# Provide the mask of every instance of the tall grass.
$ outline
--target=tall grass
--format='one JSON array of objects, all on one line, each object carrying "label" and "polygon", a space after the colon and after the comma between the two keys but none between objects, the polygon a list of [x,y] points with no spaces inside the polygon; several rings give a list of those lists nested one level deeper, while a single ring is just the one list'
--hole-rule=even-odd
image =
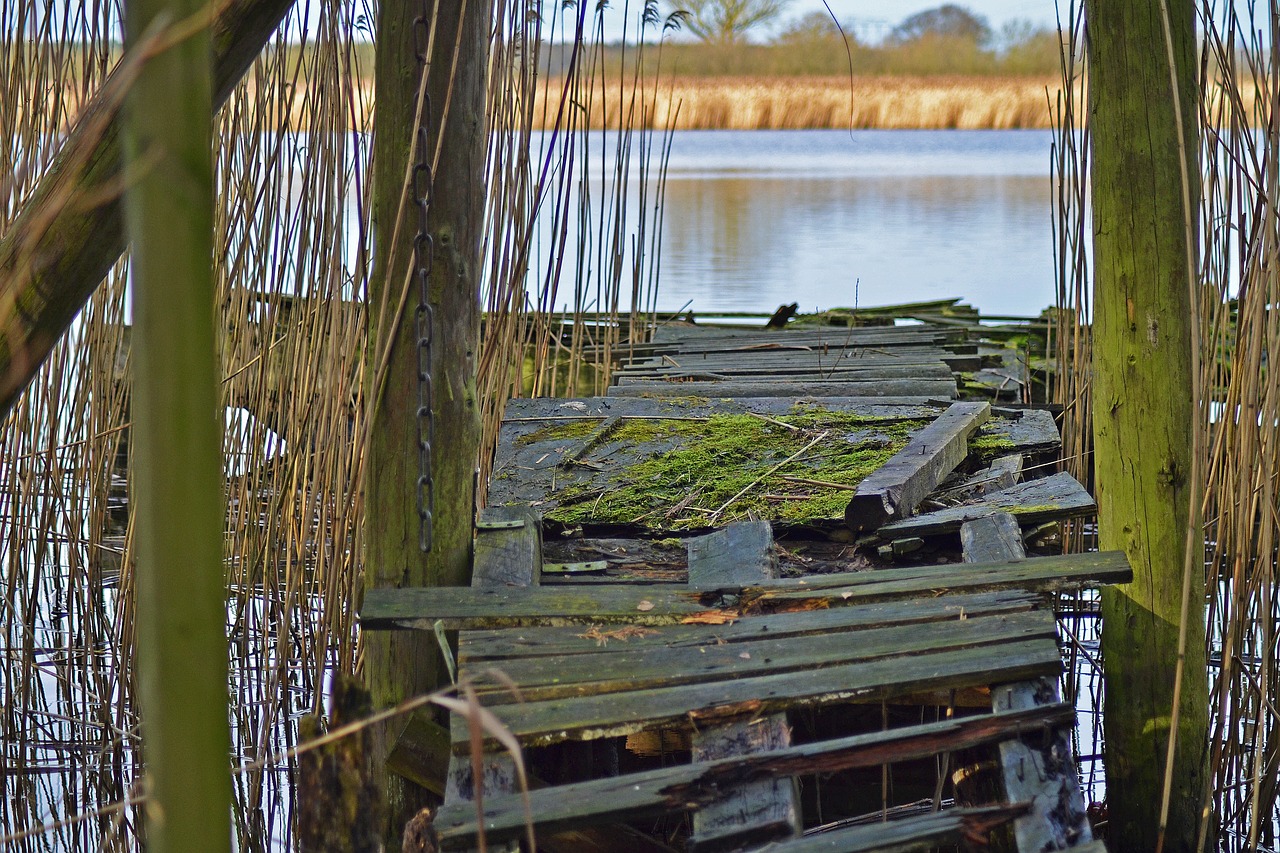
[{"label": "tall grass", "polygon": [[[1275,110],[1276,80],[1280,78],[1280,50],[1271,34],[1280,24],[1276,11],[1203,2],[1199,7],[1203,35],[1200,109],[1202,194],[1199,224],[1200,355],[1202,399],[1196,402],[1210,423],[1204,496],[1211,726],[1209,748],[1210,777],[1201,832],[1226,852],[1274,849],[1277,839],[1277,796],[1280,791],[1280,677],[1277,546],[1280,542],[1280,382],[1269,361],[1280,348],[1280,288],[1275,271],[1280,268],[1280,125]],[[1058,178],[1059,313],[1058,357],[1061,368],[1058,398],[1066,407],[1068,465],[1082,474],[1089,472],[1089,257],[1083,235],[1088,235],[1088,128],[1080,104],[1063,101],[1060,113],[1055,173]],[[1065,74],[1082,75],[1080,65],[1067,62]]]},{"label": "tall grass", "polygon": [[[363,588],[361,471],[364,439],[371,148],[374,115],[362,84],[373,74],[364,37],[378,10],[366,0],[320,0],[311,25],[294,20],[281,28],[217,118],[215,258],[225,430],[227,603],[236,831],[240,850],[285,849],[294,842],[291,748],[301,716],[322,710],[335,675],[360,671],[360,644],[354,613]],[[0,665],[0,846],[19,851],[55,849],[131,850],[140,847],[141,735],[133,688],[132,526],[129,511],[129,304],[122,264],[94,297],[0,427],[0,559],[3,570]],[[655,298],[663,136],[649,129],[660,65],[647,61],[633,112],[594,137],[573,109],[551,125],[533,110],[546,28],[568,27],[581,52],[581,67],[567,83],[581,99],[610,87],[598,59],[603,33],[597,7],[496,2],[490,93],[494,131],[488,155],[483,299],[489,312],[482,342],[480,383],[488,440],[493,442],[504,401],[529,383],[542,394],[590,392],[601,374],[582,365],[624,347]],[[0,66],[0,234],[6,229],[47,167],[61,136],[119,58],[118,6],[57,0],[14,0],[0,5],[0,32],[24,34],[6,43]],[[578,259],[571,281],[559,273],[565,252]],[[662,28],[654,7],[644,8],[648,31]],[[551,314],[567,303],[568,319]]]}]

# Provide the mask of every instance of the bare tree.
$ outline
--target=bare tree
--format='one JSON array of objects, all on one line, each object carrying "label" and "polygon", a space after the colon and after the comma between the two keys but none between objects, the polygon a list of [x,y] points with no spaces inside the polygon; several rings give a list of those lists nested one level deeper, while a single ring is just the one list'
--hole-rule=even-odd
[{"label": "bare tree", "polygon": [[775,20],[791,0],[680,0],[676,14],[682,19],[685,27],[705,42],[717,44],[735,44],[744,41],[746,34],[751,28]]},{"label": "bare tree", "polygon": [[900,44],[932,37],[953,38],[972,42],[979,46],[985,46],[992,36],[992,32],[986,19],[961,6],[948,4],[917,13],[906,18],[894,28],[889,37],[889,42]]}]

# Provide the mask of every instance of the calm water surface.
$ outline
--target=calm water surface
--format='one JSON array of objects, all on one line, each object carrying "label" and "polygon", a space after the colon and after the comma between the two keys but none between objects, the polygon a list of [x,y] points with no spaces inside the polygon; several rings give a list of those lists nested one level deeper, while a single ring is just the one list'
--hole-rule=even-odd
[{"label": "calm water surface", "polygon": [[1053,302],[1053,252],[1049,170],[1051,137],[1048,131],[688,131],[675,134],[666,197],[659,308],[672,311],[689,302],[695,311],[767,311],[795,300],[804,310],[913,301],[959,296],[987,313],[1034,315]]}]

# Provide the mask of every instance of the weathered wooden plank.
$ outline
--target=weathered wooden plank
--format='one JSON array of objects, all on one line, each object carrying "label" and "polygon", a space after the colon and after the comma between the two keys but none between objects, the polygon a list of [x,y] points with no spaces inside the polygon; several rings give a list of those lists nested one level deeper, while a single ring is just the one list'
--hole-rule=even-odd
[{"label": "weathered wooden plank", "polygon": [[845,510],[845,523],[856,532],[878,529],[888,521],[911,515],[920,503],[968,455],[968,438],[990,417],[990,405],[985,403],[960,403],[952,406],[922,431],[912,436],[908,443],[883,466],[862,481]]},{"label": "weathered wooden plank", "polygon": [[957,532],[965,522],[1004,511],[1015,516],[1020,524],[1026,525],[1052,520],[1088,515],[1096,512],[1096,504],[1086,490],[1069,473],[1061,472],[1044,478],[1025,482],[1002,491],[989,494],[972,503],[931,512],[889,523],[876,532],[885,539],[909,536],[931,536]]},{"label": "weathered wooden plank", "polygon": [[822,369],[845,366],[856,367],[913,366],[934,364],[949,359],[973,359],[981,357],[974,355],[958,355],[947,349],[932,347],[898,347],[891,349],[844,348],[827,348],[792,350],[775,350],[675,353],[633,360],[619,367],[620,372],[639,372],[655,370],[705,369],[709,367],[722,367],[758,370],[781,366],[816,367]]},{"label": "weathered wooden plank", "polygon": [[721,530],[688,540],[689,588],[694,589],[717,589],[727,586],[746,586],[754,582],[772,579],[777,576],[777,562],[773,550],[773,536],[770,523],[762,521],[733,523]]},{"label": "weathered wooden plank", "polygon": [[667,365],[638,369],[634,366],[615,373],[615,380],[623,383],[640,380],[678,381],[684,376],[692,377],[710,375],[754,381],[766,381],[771,376],[782,382],[793,376],[850,381],[866,378],[923,379],[953,379],[951,369],[939,359],[914,361],[906,363],[889,361],[866,363],[851,359],[830,359],[831,363],[824,363],[821,358],[781,362],[763,361],[747,365],[724,362],[708,363],[700,359],[687,359],[678,366]]},{"label": "weathered wooden plank", "polygon": [[[1072,724],[1064,722],[1046,728],[1041,736],[1028,742],[1017,739],[1001,741],[998,748],[1006,797],[1012,801],[1032,803],[1029,812],[1015,820],[1013,826],[1016,849],[1020,853],[1037,853],[1044,850],[1059,850],[1093,841],[1093,837],[1077,775],[1071,737]],[[1050,706],[1059,703],[1057,680],[1043,679],[1000,686],[992,690],[992,709],[997,712],[1016,711]]]},{"label": "weathered wooden plank", "polygon": [[1060,591],[1096,584],[1128,582],[1133,576],[1122,551],[1045,557],[1009,563],[909,567],[790,580],[768,581],[751,586],[699,592],[672,586],[635,587],[626,585],[514,589],[436,588],[367,591],[360,619],[366,629],[431,627],[438,618],[449,628],[477,628],[604,624],[621,622],[639,625],[665,625],[713,620],[723,622],[748,614],[856,604],[947,592],[974,593],[1010,589]]},{"label": "weathered wooden plank", "polygon": [[820,636],[842,632],[900,625],[923,626],[945,621],[1027,611],[1045,605],[1042,596],[1017,589],[970,595],[955,595],[870,603],[855,607],[840,607],[790,613],[765,614],[720,625],[670,625],[635,632],[623,631],[611,636],[604,632],[584,631],[583,626],[469,631],[461,635],[460,660],[466,665],[488,664],[503,667],[507,659],[545,656],[621,654],[644,648],[670,648],[695,649],[710,645],[726,645],[766,639],[783,640],[793,637]]},{"label": "weathered wooden plank", "polygon": [[[721,798],[693,815],[693,831],[685,846],[690,852],[736,849],[747,838],[764,841],[793,836],[800,832],[801,822],[798,791],[793,778],[750,780],[726,788]],[[777,568],[771,527],[767,521],[733,523],[722,530],[688,541],[689,586],[694,589],[711,588],[727,583],[747,584],[777,578]],[[785,711],[765,716],[733,719],[695,730],[690,741],[693,762],[704,762],[735,756],[787,748],[792,744]],[[649,650],[639,651],[650,677],[642,682],[653,688],[687,676],[695,662],[702,669],[702,650],[696,658],[691,650]],[[748,649],[728,658],[739,663],[756,659]],[[578,655],[559,662],[563,667],[592,660]],[[756,656],[762,661],[775,650],[756,647]],[[670,660],[658,662],[659,669],[652,668],[653,658],[672,655]]]},{"label": "weathered wooden plank", "polygon": [[966,522],[961,527],[961,541],[964,561],[970,563],[981,563],[1021,559],[1026,556],[1020,527],[1016,518],[1007,512],[999,512],[992,515]]},{"label": "weathered wooden plank", "polygon": [[688,648],[629,648],[595,654],[507,659],[501,665],[502,676],[520,685],[520,696],[516,697],[498,677],[482,680],[479,686],[486,705],[601,694],[753,677],[933,651],[961,649],[1040,638],[1055,638],[1058,632],[1052,611],[1034,611],[979,617],[965,613],[966,618],[932,624],[927,632],[914,625],[902,625],[831,634],[816,644],[810,635]]},{"label": "weathered wooden plank", "polygon": [[684,382],[642,381],[622,386],[610,386],[607,393],[610,398],[633,396],[663,397],[667,396],[766,397],[843,397],[858,396],[871,398],[884,397],[920,397],[932,399],[954,399],[957,393],[954,379],[937,380],[887,379],[874,381],[845,381],[841,380],[756,383],[746,381]]},{"label": "weathered wooden plank", "polygon": [[[1075,712],[1067,703],[1056,706],[963,717],[810,743],[769,752],[676,766],[532,791],[529,803],[537,833],[646,817],[686,809],[698,809],[721,798],[726,782],[744,778],[786,778],[818,772],[831,773],[929,757],[944,749],[965,749],[990,744],[1072,718]],[[483,820],[487,836],[496,839],[516,837],[523,833],[526,814],[522,798],[510,795],[485,801]],[[468,804],[449,804],[440,809],[434,824],[446,849],[466,845],[476,837],[478,824],[476,809]]]},{"label": "weathered wooden plank", "polygon": [[[659,725],[707,725],[718,719],[854,701],[883,700],[914,692],[959,688],[1023,680],[1060,671],[1061,663],[1056,643],[1047,639],[999,643],[999,645],[876,660],[759,677],[608,694],[492,706],[490,710],[523,744],[540,745],[571,739],[591,739],[629,734]],[[455,751],[467,749],[467,730],[456,718],[451,730]]]}]

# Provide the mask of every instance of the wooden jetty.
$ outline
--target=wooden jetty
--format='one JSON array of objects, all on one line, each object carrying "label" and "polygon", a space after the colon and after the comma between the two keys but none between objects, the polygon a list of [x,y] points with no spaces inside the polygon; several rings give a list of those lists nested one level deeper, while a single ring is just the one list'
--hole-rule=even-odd
[{"label": "wooden jetty", "polygon": [[[955,323],[768,331],[666,325],[619,363],[608,397],[516,400],[509,404],[486,509],[478,520],[473,581],[469,588],[370,590],[361,611],[364,630],[459,630],[457,668],[473,708],[455,713],[447,733],[420,715],[406,725],[392,753],[392,768],[445,795],[430,821],[439,850],[536,848],[551,851],[895,851],[973,848],[1023,851],[1104,850],[1089,826],[1072,755],[1073,709],[1057,691],[1062,662],[1054,610],[1058,593],[1131,579],[1122,553],[1027,556],[1027,546],[1052,537],[1061,519],[1093,512],[1092,498],[1069,475],[1052,472],[1060,437],[1050,411],[1021,405],[1032,385],[1024,374],[1004,383],[971,378],[1010,365],[975,324]],[[510,743],[519,742],[531,790],[522,795]]]}]

